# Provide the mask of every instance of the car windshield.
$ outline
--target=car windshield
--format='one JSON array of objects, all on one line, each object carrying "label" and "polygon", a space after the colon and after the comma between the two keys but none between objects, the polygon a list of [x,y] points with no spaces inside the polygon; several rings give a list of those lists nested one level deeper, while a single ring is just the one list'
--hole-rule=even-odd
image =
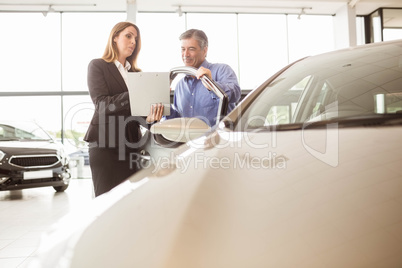
[{"label": "car windshield", "polygon": [[255,99],[242,116],[238,126],[244,130],[272,126],[331,120],[339,121],[360,118],[383,117],[389,114],[402,115],[402,42],[392,42],[381,46],[372,46],[333,52],[305,59],[298,62],[285,71],[263,89],[259,96]]},{"label": "car windshield", "polygon": [[39,126],[33,122],[0,122],[0,141],[28,140],[51,140],[52,138]]}]

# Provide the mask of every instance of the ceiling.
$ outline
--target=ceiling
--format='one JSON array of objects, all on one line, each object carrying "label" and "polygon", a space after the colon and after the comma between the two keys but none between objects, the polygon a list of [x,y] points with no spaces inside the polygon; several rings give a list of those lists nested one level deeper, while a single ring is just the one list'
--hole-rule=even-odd
[{"label": "ceiling", "polygon": [[311,0],[307,1],[299,0],[206,0],[202,1],[196,0],[0,0],[0,11],[46,11],[49,9],[57,11],[123,11],[127,10],[127,2],[132,3],[136,3],[138,12],[179,12],[180,9],[182,13],[189,12],[227,12],[250,13],[276,13],[299,14],[302,12],[306,14],[312,14],[333,15],[348,3],[355,8],[357,15],[367,15],[381,7],[398,7],[402,8],[402,0]]}]

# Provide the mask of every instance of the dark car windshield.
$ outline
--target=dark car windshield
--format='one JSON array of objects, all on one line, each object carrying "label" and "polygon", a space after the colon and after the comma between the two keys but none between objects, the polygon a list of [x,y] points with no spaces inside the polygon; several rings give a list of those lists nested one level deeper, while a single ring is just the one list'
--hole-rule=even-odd
[{"label": "dark car windshield", "polygon": [[363,48],[358,48],[329,53],[305,59],[297,63],[289,68],[263,89],[262,93],[254,100],[242,117],[239,125],[243,130],[290,124],[302,124],[308,122],[317,122],[331,120],[341,121],[359,117],[370,118],[379,118],[378,115],[398,114],[402,116],[402,41],[386,43],[379,46],[370,46]]},{"label": "dark car windshield", "polygon": [[4,141],[27,140],[51,140],[52,138],[39,126],[33,122],[16,122],[6,123],[0,122],[0,141]]}]

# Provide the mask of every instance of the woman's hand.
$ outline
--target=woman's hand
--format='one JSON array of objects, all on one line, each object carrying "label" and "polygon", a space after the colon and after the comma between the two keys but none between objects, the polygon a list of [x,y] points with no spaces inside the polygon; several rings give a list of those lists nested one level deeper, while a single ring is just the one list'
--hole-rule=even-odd
[{"label": "woman's hand", "polygon": [[163,115],[163,113],[164,107],[162,103],[157,103],[159,104],[152,104],[151,107],[150,112],[146,119],[147,123],[152,123],[156,121],[160,121]]}]

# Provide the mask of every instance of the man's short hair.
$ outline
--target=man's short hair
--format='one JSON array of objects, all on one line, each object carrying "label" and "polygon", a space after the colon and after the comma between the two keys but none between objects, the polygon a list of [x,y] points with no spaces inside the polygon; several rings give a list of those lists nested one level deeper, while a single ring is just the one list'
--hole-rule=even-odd
[{"label": "man's short hair", "polygon": [[179,40],[194,38],[198,43],[201,48],[202,49],[206,47],[208,47],[208,39],[206,35],[202,30],[194,29],[189,29],[180,35]]}]

